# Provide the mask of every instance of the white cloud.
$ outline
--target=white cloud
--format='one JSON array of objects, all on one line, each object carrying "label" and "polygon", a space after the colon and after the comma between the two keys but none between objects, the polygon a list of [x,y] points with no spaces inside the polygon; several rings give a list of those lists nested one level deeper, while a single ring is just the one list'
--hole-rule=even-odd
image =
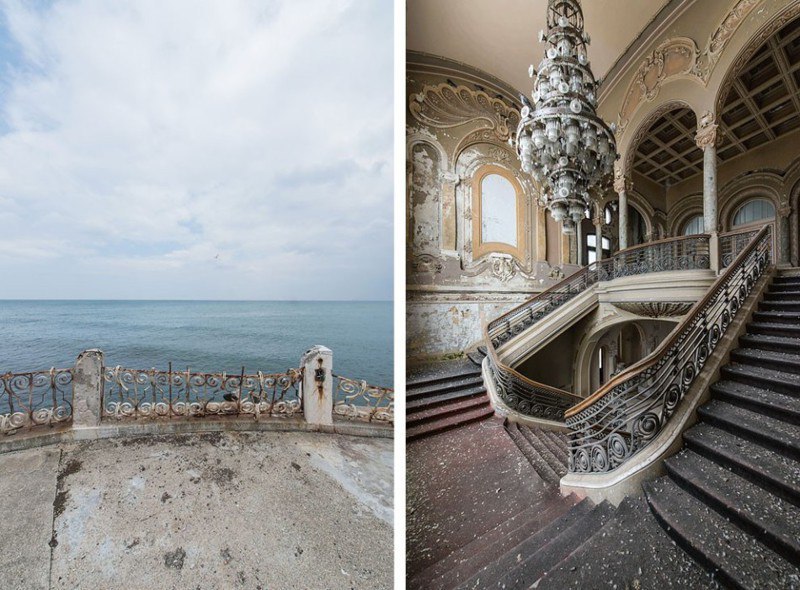
[{"label": "white cloud", "polygon": [[[269,298],[391,298],[392,265],[392,3],[372,0],[128,0],[61,0],[50,3],[1,0],[6,44],[17,49],[4,54],[6,79],[0,98],[0,118],[8,130],[0,137],[0,273],[20,279],[0,284],[0,297]],[[25,280],[25,273],[36,274],[37,280]]]}]

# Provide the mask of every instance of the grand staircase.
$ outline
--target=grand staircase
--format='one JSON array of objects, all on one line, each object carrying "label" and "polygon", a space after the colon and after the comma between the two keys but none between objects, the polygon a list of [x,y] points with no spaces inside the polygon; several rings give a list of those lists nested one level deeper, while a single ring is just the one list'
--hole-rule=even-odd
[{"label": "grand staircase", "polygon": [[[800,589],[800,276],[788,273],[775,278],[721,376],[710,389],[711,401],[698,410],[698,423],[683,434],[684,450],[665,461],[667,475],[642,485],[644,496],[627,498],[617,507],[569,497],[532,505],[513,514],[421,571],[409,571],[409,589],[537,588],[542,589],[616,588],[621,589],[679,588]],[[558,481],[566,471],[566,447],[564,435],[507,422],[504,429],[540,479],[557,494]]]}]

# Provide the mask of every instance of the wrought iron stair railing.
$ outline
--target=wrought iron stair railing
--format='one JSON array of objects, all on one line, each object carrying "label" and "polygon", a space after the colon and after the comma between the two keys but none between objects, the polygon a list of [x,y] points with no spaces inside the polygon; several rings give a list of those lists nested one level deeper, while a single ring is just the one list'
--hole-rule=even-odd
[{"label": "wrought iron stair railing", "polygon": [[594,394],[566,412],[566,423],[570,430],[569,453],[569,471],[577,473],[602,473],[616,469],[649,444],[662,430],[701,371],[734,317],[771,261],[772,251],[772,229],[769,225],[762,228],[733,261],[665,341],[652,354],[616,377]]},{"label": "wrought iron stair railing", "polygon": [[599,282],[646,273],[673,270],[709,269],[710,265],[709,235],[702,234],[668,239],[637,246],[620,251],[612,258],[600,261],[583,268],[554,286],[499,317],[485,326],[484,331],[489,369],[498,394],[505,404],[514,410],[533,417],[559,421],[563,421],[566,410],[584,399],[567,391],[534,381],[501,362],[498,349]]}]

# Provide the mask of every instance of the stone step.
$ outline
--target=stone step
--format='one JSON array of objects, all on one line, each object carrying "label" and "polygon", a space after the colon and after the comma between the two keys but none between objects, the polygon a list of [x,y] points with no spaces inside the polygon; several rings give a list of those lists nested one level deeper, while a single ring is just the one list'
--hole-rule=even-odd
[{"label": "stone step", "polygon": [[406,426],[410,427],[464,412],[490,405],[490,401],[487,395],[475,396],[466,398],[462,400],[432,407],[419,411],[408,413],[406,417]]},{"label": "stone step", "polygon": [[579,501],[572,495],[566,498],[560,498],[543,509],[539,504],[532,506],[501,523],[496,527],[456,550],[447,557],[433,564],[408,580],[408,588],[412,590],[444,590],[453,588],[470,578],[483,567],[501,557],[503,554],[535,534],[550,523],[562,516]]},{"label": "stone step", "polygon": [[406,381],[406,389],[407,393],[420,388],[447,382],[451,380],[469,377],[473,377],[481,373],[481,368],[468,361],[464,362],[455,364],[450,364],[434,370],[430,370],[418,375],[408,375]]},{"label": "stone step", "polygon": [[675,541],[691,556],[715,574],[724,584],[739,588],[791,588],[800,583],[800,569],[734,525],[721,515],[680,487],[667,476],[643,485],[647,501],[656,517]]},{"label": "stone step", "polygon": [[566,461],[563,461],[554,455],[542,440],[537,432],[539,429],[534,429],[520,424],[519,430],[528,442],[550,466],[557,475],[559,479],[565,475],[567,471],[567,466]]},{"label": "stone step", "polygon": [[548,543],[570,528],[593,510],[594,504],[586,498],[561,516],[505,553],[498,559],[483,567],[468,580],[457,587],[462,589],[487,588],[495,587],[498,580],[529,556],[533,555]]},{"label": "stone step", "polygon": [[793,459],[800,459],[800,426],[779,420],[727,403],[717,400],[713,400],[698,410],[698,414],[704,421],[729,431],[741,437],[753,440]]},{"label": "stone step", "polygon": [[722,378],[765,389],[789,395],[800,395],[800,375],[783,371],[754,366],[747,364],[732,363],[722,368],[721,372]]},{"label": "stone step", "polygon": [[484,384],[481,375],[466,376],[468,377],[454,378],[448,381],[428,385],[417,388],[413,390],[407,390],[406,397],[407,401],[417,400],[431,396],[473,387]]},{"label": "stone step", "polygon": [[465,389],[457,390],[416,399],[409,400],[406,405],[407,413],[422,411],[440,405],[463,400],[467,398],[486,395],[486,391],[482,384]]},{"label": "stone step", "polygon": [[566,443],[554,437],[552,432],[542,428],[538,428],[539,437],[545,444],[557,460],[566,468],[568,461],[568,455]]},{"label": "stone step", "polygon": [[535,585],[546,573],[568,557],[588,539],[599,530],[613,517],[615,510],[613,506],[607,502],[603,502],[572,525],[553,538],[534,553],[527,556],[522,555],[522,561],[516,565],[496,582],[493,587],[511,590],[527,589]]},{"label": "stone step", "polygon": [[756,311],[753,315],[753,321],[758,322],[780,324],[789,324],[796,325],[800,320],[800,312],[772,311]]},{"label": "stone step", "polygon": [[784,296],[793,299],[800,299],[800,285],[784,285],[776,288],[774,285],[768,288],[765,293],[765,296]]},{"label": "stone step", "polygon": [[714,398],[763,414],[795,424],[800,424],[800,398],[779,393],[733,381],[722,380],[712,385],[710,389]]},{"label": "stone step", "polygon": [[651,513],[643,497],[627,497],[620,505],[615,515],[604,527],[585,542],[565,560],[549,571],[537,586],[537,590],[579,590],[605,588],[618,590],[638,588],[642,589],[677,590],[714,587],[711,576],[672,541]]},{"label": "stone step", "polygon": [[709,424],[698,424],[684,433],[683,438],[687,448],[709,458],[742,476],[764,487],[795,504],[800,506],[800,463],[764,446],[742,438]]},{"label": "stone step", "polygon": [[415,426],[406,430],[406,440],[411,441],[431,436],[457,428],[464,425],[488,419],[494,415],[494,409],[490,406],[488,406],[457,414]]},{"label": "stone step", "polygon": [[800,510],[792,504],[716,463],[689,450],[685,450],[666,460],[665,465],[668,474],[684,488],[717,511],[786,559],[800,563]]},{"label": "stone step", "polygon": [[775,277],[774,276],[772,284],[775,286],[792,285],[796,285],[799,291],[800,289],[800,277],[791,275],[779,275]]},{"label": "stone step", "polygon": [[777,352],[745,347],[734,350],[731,354],[731,361],[754,367],[760,367],[793,374],[800,374],[800,354],[794,354],[790,352]]},{"label": "stone step", "polygon": [[792,324],[788,324],[773,322],[767,322],[758,321],[747,324],[747,333],[754,335],[764,335],[794,338],[800,338],[800,323]]},{"label": "stone step", "polygon": [[745,334],[739,338],[739,344],[743,346],[751,347],[781,352],[790,352],[800,354],[800,338],[792,338],[777,336],[771,336],[760,334]]},{"label": "stone step", "polygon": [[787,299],[772,301],[766,299],[759,304],[759,310],[768,311],[800,312],[800,299]]},{"label": "stone step", "polygon": [[547,483],[554,487],[558,487],[561,477],[540,454],[527,440],[522,434],[517,423],[506,421],[506,430],[519,449],[540,477]]}]

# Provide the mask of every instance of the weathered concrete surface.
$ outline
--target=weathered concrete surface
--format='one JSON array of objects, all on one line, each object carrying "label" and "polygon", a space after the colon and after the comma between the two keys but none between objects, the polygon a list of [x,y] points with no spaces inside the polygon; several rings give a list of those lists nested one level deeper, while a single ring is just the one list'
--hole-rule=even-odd
[{"label": "weathered concrete surface", "polygon": [[57,449],[35,449],[22,453],[15,453],[0,457],[0,497],[2,501],[3,522],[0,528],[0,588],[27,590],[47,588],[48,582],[51,550],[48,544],[51,535],[57,471],[61,452]]},{"label": "weathered concrete surface", "polygon": [[[21,514],[20,533],[0,536],[0,554],[10,556],[18,545],[27,545],[15,559],[24,563],[24,577],[12,568],[0,567],[0,588],[223,589],[242,588],[392,588],[392,441],[310,433],[245,433],[237,432],[109,440],[64,444],[57,450],[34,449],[0,456],[4,498],[12,498],[11,514]],[[26,465],[45,453],[53,455],[42,471],[41,495],[33,494]],[[7,466],[23,464],[24,472],[9,479]],[[29,587],[19,583],[30,578]]]}]

